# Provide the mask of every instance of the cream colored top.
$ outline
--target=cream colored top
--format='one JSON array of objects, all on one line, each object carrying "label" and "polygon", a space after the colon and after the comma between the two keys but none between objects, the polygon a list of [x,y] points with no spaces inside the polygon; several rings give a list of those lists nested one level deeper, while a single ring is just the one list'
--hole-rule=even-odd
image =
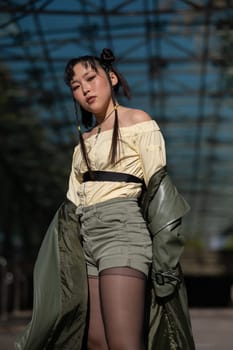
[{"label": "cream colored top", "polygon": [[[146,186],[151,176],[158,170],[166,164],[166,160],[165,145],[163,137],[157,124],[153,119],[128,126],[120,128],[119,155],[118,160],[112,165],[109,160],[109,155],[112,139],[112,129],[101,132],[97,137],[93,135],[86,139],[85,143],[92,170],[96,170],[120,172],[131,174],[145,180]],[[68,199],[72,201],[77,206],[86,206],[114,198],[119,197],[140,197],[142,184],[138,183],[114,182],[100,182],[96,181],[82,182],[82,176],[87,170],[86,165],[81,153],[80,144],[74,148],[72,167],[69,182],[69,188],[67,194]]]}]

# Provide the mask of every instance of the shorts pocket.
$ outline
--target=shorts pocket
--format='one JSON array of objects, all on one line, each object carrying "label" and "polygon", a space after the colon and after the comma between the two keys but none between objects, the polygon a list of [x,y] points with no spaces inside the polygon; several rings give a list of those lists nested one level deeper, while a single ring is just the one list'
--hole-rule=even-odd
[{"label": "shorts pocket", "polygon": [[124,210],[123,210],[120,208],[115,208],[115,210],[107,211],[96,211],[94,215],[95,215],[96,219],[103,224],[109,227],[110,226],[122,226],[126,224],[127,219],[127,215]]}]

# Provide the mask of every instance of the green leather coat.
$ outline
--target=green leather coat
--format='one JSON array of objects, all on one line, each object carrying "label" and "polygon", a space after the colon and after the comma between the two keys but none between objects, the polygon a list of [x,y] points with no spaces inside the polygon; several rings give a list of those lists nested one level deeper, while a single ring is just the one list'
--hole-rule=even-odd
[{"label": "green leather coat", "polygon": [[[41,246],[34,269],[34,299],[32,319],[23,334],[15,344],[16,350],[80,350],[86,349],[85,342],[85,333],[88,291],[85,263],[79,236],[79,226],[78,219],[75,213],[76,208],[70,201],[65,201],[58,210],[46,234]],[[183,249],[183,238],[180,234],[181,217],[188,211],[189,207],[172,183],[164,167],[152,177],[147,189],[142,198],[141,204],[153,241],[153,257],[150,282],[148,284],[147,309],[147,318],[145,328],[145,337],[147,344],[147,350],[195,350],[190,321],[186,293],[183,277],[179,262]]]}]

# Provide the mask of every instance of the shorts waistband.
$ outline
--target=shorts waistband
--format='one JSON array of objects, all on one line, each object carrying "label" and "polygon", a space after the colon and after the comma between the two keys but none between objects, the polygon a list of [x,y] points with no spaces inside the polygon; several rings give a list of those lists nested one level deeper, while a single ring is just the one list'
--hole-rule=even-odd
[{"label": "shorts waistband", "polygon": [[98,209],[99,208],[103,208],[107,206],[109,207],[109,206],[117,204],[126,204],[131,202],[132,203],[136,203],[138,202],[138,198],[136,197],[130,197],[128,198],[115,198],[105,201],[100,202],[89,206],[78,206],[76,210],[76,214],[79,215],[90,211],[94,211]]}]

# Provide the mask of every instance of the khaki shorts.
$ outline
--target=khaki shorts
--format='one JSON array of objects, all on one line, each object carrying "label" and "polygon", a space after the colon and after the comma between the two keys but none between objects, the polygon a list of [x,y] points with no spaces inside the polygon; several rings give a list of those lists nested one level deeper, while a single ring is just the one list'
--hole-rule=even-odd
[{"label": "khaki shorts", "polygon": [[77,207],[77,213],[80,217],[82,242],[89,276],[97,276],[102,270],[114,267],[128,267],[136,269],[143,272],[147,277],[152,258],[152,244],[150,235],[138,204],[137,199],[133,198],[117,198],[86,207]]}]

